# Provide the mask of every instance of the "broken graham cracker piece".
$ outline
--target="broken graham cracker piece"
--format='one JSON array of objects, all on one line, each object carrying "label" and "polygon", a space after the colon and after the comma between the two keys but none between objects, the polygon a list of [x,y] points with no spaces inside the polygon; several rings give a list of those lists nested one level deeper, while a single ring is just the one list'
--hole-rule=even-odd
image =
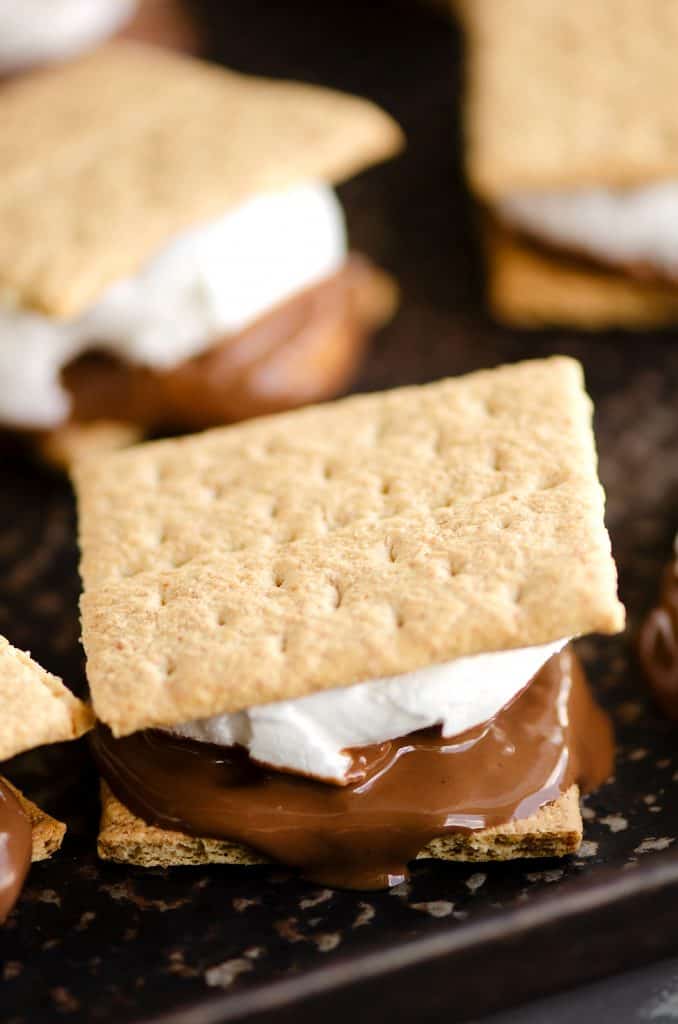
[{"label": "broken graham cracker piece", "polygon": [[17,799],[23,810],[30,820],[32,829],[32,862],[42,861],[50,857],[61,847],[66,830],[66,826],[61,822],[53,818],[26,797],[3,776],[2,781],[11,791]]},{"label": "broken graham cracker piece", "polygon": [[368,101],[315,86],[245,76],[190,58],[127,42],[114,42],[75,62],[31,74],[3,88],[0,98],[0,290],[19,306],[34,308],[56,317],[75,317],[93,303],[108,284],[134,274],[159,248],[181,232],[215,218],[254,195],[314,179],[337,182],[395,153],[402,144],[402,132],[388,115]]},{"label": "broken graham cracker piece", "polygon": [[623,271],[600,268],[533,244],[494,221],[486,227],[485,241],[488,269],[488,291],[491,308],[498,320],[518,326],[538,326],[564,324],[592,330],[616,327],[631,329],[666,325],[678,321],[678,291],[674,285],[635,279]]},{"label": "broken graham cracker piece", "polygon": [[43,669],[25,653],[11,646],[5,638],[0,636],[0,705],[3,711],[0,721],[0,761],[6,760],[22,752],[44,744],[75,739],[90,729],[94,722],[94,716],[90,708],[71,693],[60,680]]},{"label": "broken graham cracker piece", "polygon": [[678,176],[678,137],[676,133],[675,94],[678,81],[675,54],[678,43],[678,6],[668,0],[614,0],[603,4],[580,0],[563,3],[558,0],[459,0],[456,5],[467,35],[467,86],[466,107],[467,167],[473,187],[484,199],[493,201],[511,191],[535,189],[561,189],[597,186],[624,187]]},{"label": "broken graham cracker piece", "polygon": [[[163,867],[220,863],[247,865],[270,863],[256,851],[239,843],[226,840],[199,838],[149,825],[132,813],[114,796],[106,784],[101,783],[102,813],[97,852],[102,859],[148,867]],[[445,860],[472,861],[508,860],[520,857],[560,857],[577,851],[582,837],[582,822],[579,809],[578,788],[573,785],[556,801],[543,807],[531,817],[476,832],[459,832],[432,840],[418,856]]]},{"label": "broken graham cracker piece", "polygon": [[616,595],[616,573],[603,520],[603,492],[597,479],[590,402],[583,389],[581,366],[568,358],[557,357],[482,372],[425,386],[351,398],[180,439],[149,444],[77,464],[73,473],[79,502],[83,584],[82,623],[92,698],[98,716],[117,736],[405,672],[465,655],[535,645],[590,632],[617,632],[625,617]]}]

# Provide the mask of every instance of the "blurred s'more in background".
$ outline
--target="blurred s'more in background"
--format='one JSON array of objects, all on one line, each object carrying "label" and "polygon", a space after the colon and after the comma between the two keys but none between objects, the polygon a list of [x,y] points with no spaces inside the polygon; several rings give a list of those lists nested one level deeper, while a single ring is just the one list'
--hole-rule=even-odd
[{"label": "blurred s'more in background", "polygon": [[454,5],[465,31],[467,84],[465,106],[466,162],[470,185],[480,205],[487,258],[489,303],[498,320],[521,325],[569,324],[591,329],[661,325],[678,321],[678,107],[675,100],[678,83],[678,5],[670,0],[573,0],[565,4],[555,0],[460,0]]}]

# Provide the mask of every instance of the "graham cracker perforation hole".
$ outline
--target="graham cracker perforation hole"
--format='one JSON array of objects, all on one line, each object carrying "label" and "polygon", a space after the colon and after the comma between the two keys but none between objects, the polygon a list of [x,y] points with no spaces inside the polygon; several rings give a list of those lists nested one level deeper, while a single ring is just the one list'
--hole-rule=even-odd
[{"label": "graham cracker perforation hole", "polygon": [[288,637],[286,633],[282,633],[278,639],[278,645],[279,653],[282,655],[286,654],[288,649]]},{"label": "graham cracker perforation hole", "polygon": [[380,492],[383,496],[387,496],[391,494],[392,488],[392,482],[385,480],[381,482],[380,488]]},{"label": "graham cracker perforation hole", "polygon": [[499,450],[494,449],[491,454],[489,460],[489,465],[492,470],[496,472],[502,472],[505,467],[505,462],[503,454]]},{"label": "graham cracker perforation hole", "polygon": [[165,659],[163,664],[161,668],[161,674],[166,678],[171,678],[176,672],[177,668],[177,664],[175,660],[169,657]]},{"label": "graham cracker perforation hole", "polygon": [[280,572],[274,570],[273,577],[273,584],[275,588],[283,588],[285,580],[284,575]]},{"label": "graham cracker perforation hole", "polygon": [[405,625],[405,617],[403,613],[400,609],[393,609],[395,627],[398,629],[402,629]]},{"label": "graham cracker perforation hole", "polygon": [[227,625],[229,617],[225,611],[218,611],[216,618],[216,623],[218,627],[223,627]]},{"label": "graham cracker perforation hole", "polygon": [[544,477],[541,481],[537,489],[541,491],[546,491],[554,489],[566,482],[566,477],[560,473],[554,473]]},{"label": "graham cracker perforation hole", "polygon": [[385,543],[386,554],[388,559],[390,563],[396,563],[398,557],[396,548],[395,544],[391,539],[387,539]]},{"label": "graham cracker perforation hole", "polygon": [[462,563],[460,559],[454,557],[449,559],[446,563],[443,563],[445,573],[453,578],[459,576],[464,572],[465,568],[464,564]]},{"label": "graham cracker perforation hole", "polygon": [[343,599],[343,588],[339,582],[335,579],[330,579],[328,582],[330,590],[330,600],[331,606],[334,610],[338,610],[341,607]]}]

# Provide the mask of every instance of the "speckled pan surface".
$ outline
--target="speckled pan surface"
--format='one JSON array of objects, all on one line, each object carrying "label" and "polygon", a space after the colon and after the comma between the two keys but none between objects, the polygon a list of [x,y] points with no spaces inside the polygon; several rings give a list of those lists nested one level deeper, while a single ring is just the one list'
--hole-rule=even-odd
[{"label": "speckled pan surface", "polygon": [[[116,1022],[161,1020],[197,1023],[249,1017],[249,1021],[447,1020],[466,1018],[552,984],[554,964],[570,971],[568,982],[654,955],[659,943],[674,945],[678,934],[678,795],[678,730],[659,718],[648,704],[624,638],[581,643],[598,695],[614,712],[620,744],[617,780],[586,803],[587,842],[572,861],[480,866],[417,864],[410,885],[385,894],[334,893],[300,882],[282,870],[214,868],[150,873],[97,863],[94,852],[97,818],[97,784],[83,741],[26,755],[6,769],[28,795],[70,826],[60,855],[33,868],[25,894],[0,939],[0,1019],[17,1024],[39,1021]],[[369,95],[395,114],[410,135],[410,150],[401,160],[356,180],[342,190],[355,243],[399,275],[404,297],[401,315],[378,340],[357,386],[364,390],[414,383],[526,357],[565,352],[582,360],[597,407],[596,424],[611,532],[632,629],[650,603],[678,521],[678,349],[671,334],[633,336],[511,332],[491,325],[482,310],[477,264],[469,255],[473,231],[454,148],[458,86],[458,42],[445,21],[424,5],[394,2],[386,19],[382,8],[295,0],[257,4],[213,1],[210,25],[220,56],[245,71],[303,77]],[[0,467],[0,632],[77,687],[83,684],[76,609],[78,589],[72,503],[66,483],[35,467],[18,453],[2,452]],[[421,959],[417,971],[382,975],[415,954]],[[299,987],[317,984],[316,1003],[298,1003]],[[537,930],[547,916],[559,915],[555,933]],[[443,955],[440,975],[426,973],[436,954]],[[373,990],[366,987],[366,968],[377,973]],[[422,1012],[411,1015],[415,995]]]}]

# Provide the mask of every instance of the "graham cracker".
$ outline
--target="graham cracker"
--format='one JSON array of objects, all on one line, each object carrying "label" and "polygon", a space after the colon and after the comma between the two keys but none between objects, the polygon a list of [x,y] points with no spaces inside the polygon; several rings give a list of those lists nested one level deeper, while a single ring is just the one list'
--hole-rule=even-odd
[{"label": "graham cracker", "polygon": [[495,222],[486,229],[486,251],[488,267],[488,293],[490,305],[497,319],[516,326],[533,327],[561,324],[571,325],[581,329],[597,330],[615,327],[632,329],[661,326],[678,322],[678,289],[675,285],[635,279],[621,271],[591,266],[560,253],[536,246]]},{"label": "graham cracker", "polygon": [[92,727],[94,719],[91,709],[71,693],[58,678],[50,674],[30,658],[28,654],[11,646],[5,638],[0,635],[0,705],[2,712],[0,719],[0,761],[6,760],[22,752],[47,743],[53,743],[77,738]]},{"label": "graham cracker", "polygon": [[246,76],[153,47],[118,40],[74,62],[30,74],[4,87],[0,96],[0,287],[11,302],[59,317],[74,317],[92,304],[108,284],[135,273],[161,247],[179,233],[215,218],[253,195],[313,179],[339,181],[398,151],[403,137],[393,119],[370,102],[319,87]]},{"label": "graham cracker", "polygon": [[616,595],[616,573],[603,520],[604,495],[597,479],[590,402],[583,389],[581,366],[572,360],[555,356],[427,385],[347,399],[192,436],[142,445],[101,458],[79,460],[74,471],[80,518],[83,640],[96,715],[120,735],[405,672],[467,655],[539,644],[594,631],[617,632],[625,617]]},{"label": "graham cracker", "polygon": [[25,814],[29,817],[32,828],[32,863],[47,859],[61,847],[66,830],[65,824],[53,818],[26,797],[6,779],[2,777],[2,782],[8,787],[17,799]]},{"label": "graham cracker", "polygon": [[[582,838],[582,821],[580,813],[578,788],[574,784],[556,801],[543,807],[533,816],[493,828],[470,833],[457,833],[434,839],[418,854],[419,858],[465,861],[493,861],[532,857],[560,857],[577,851]],[[223,863],[245,865],[268,863],[267,859],[255,851],[239,843],[223,840],[198,838],[148,825],[125,807],[111,792],[106,783],[101,783],[102,813],[97,852],[102,859],[148,867],[163,867]]]},{"label": "graham cracker", "polygon": [[678,176],[678,141],[675,106],[678,70],[674,56],[678,47],[678,6],[670,0],[609,0],[601,4],[586,0],[460,0],[456,5],[467,35],[467,85],[466,108],[467,164],[472,187],[489,201],[516,190],[602,186],[625,187]]}]

